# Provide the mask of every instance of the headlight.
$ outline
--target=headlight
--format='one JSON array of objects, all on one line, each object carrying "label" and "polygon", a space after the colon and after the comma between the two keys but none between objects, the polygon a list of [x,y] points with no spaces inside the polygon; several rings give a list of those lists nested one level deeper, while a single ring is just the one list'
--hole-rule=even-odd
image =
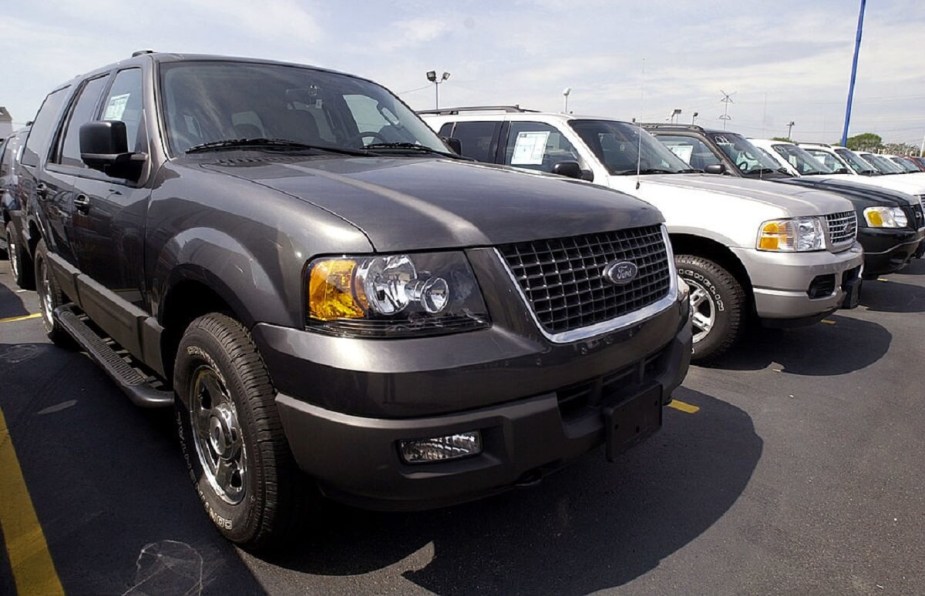
[{"label": "headlight", "polygon": [[792,252],[817,251],[825,249],[825,225],[822,218],[814,217],[802,217],[800,218],[773,220],[764,222],[759,229],[757,244],[757,249],[767,251]]},{"label": "headlight", "polygon": [[864,209],[864,216],[867,223],[870,227],[879,228],[903,228],[908,226],[908,221],[906,216],[902,209],[897,207],[869,207]]},{"label": "headlight", "polygon": [[477,283],[466,258],[461,252],[375,256],[348,256],[321,258],[311,262],[307,270],[307,327],[339,335],[379,337],[434,335],[487,327],[489,320]]}]

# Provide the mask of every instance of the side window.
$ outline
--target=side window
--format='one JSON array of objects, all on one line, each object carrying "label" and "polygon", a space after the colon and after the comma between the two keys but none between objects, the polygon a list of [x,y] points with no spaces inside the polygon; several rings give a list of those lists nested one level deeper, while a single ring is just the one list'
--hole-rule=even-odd
[{"label": "side window", "polygon": [[[457,122],[451,134],[442,128],[440,134],[446,136],[451,136],[459,140],[461,145],[461,155],[472,158],[482,162],[495,162],[498,133],[501,126],[501,122],[480,121],[478,122]],[[446,124],[444,128],[450,125]]]},{"label": "side window", "polygon": [[55,127],[58,121],[60,112],[67,95],[69,88],[65,87],[48,95],[40,108],[29,134],[22,158],[23,165],[38,166],[43,153],[47,152],[50,139],[54,133]]},{"label": "side window", "polygon": [[11,147],[10,138],[8,138],[0,144],[0,178],[4,178],[10,174],[10,164],[13,152]]},{"label": "side window", "polygon": [[125,122],[128,142],[127,146],[130,152],[146,152],[144,135],[140,133],[143,121],[142,70],[137,68],[133,68],[118,72],[103,105],[103,112],[101,120],[120,121]]},{"label": "side window", "polygon": [[82,168],[86,167],[80,158],[79,137],[79,130],[80,126],[94,119],[102,91],[109,77],[103,76],[87,82],[79,93],[79,96],[74,104],[69,117],[60,152],[56,159],[51,161],[64,165]]},{"label": "side window", "polygon": [[554,127],[545,123],[531,122],[511,122],[505,153],[505,164],[528,169],[550,172],[555,164],[567,161],[577,161],[583,169],[587,169],[573,145]]},{"label": "side window", "polygon": [[719,158],[710,149],[706,144],[697,138],[691,137],[660,134],[657,136],[658,140],[668,147],[672,152],[693,168],[702,170],[707,166],[721,163]]}]

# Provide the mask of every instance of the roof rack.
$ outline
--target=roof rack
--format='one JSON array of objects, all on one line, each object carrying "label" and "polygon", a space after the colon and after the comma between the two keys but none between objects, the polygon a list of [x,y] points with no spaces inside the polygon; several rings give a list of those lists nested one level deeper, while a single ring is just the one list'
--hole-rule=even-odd
[{"label": "roof rack", "polygon": [[507,113],[539,112],[537,110],[533,110],[522,108],[518,105],[502,105],[500,106],[480,106],[458,107],[429,110],[419,110],[417,114],[444,115],[457,115],[464,112],[499,111]]},{"label": "roof rack", "polygon": [[699,125],[694,124],[674,123],[643,122],[636,122],[636,124],[644,128],[661,129],[676,129],[680,128],[684,129],[693,130],[705,131],[705,129]]},{"label": "roof rack", "polygon": [[151,49],[145,49],[141,50],[137,50],[133,52],[131,56],[134,58],[135,57],[142,55],[155,53],[155,51]]}]

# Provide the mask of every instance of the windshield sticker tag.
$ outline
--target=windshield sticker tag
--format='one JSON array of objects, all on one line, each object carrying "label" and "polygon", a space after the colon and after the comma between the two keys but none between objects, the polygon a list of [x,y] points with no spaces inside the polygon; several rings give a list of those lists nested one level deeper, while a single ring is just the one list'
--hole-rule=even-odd
[{"label": "windshield sticker tag", "polygon": [[680,158],[689,165],[690,163],[693,150],[693,145],[673,145],[669,147],[670,151]]},{"label": "windshield sticker tag", "polygon": [[548,130],[543,132],[522,132],[518,133],[511,160],[511,165],[541,165],[550,133]]},{"label": "windshield sticker tag", "polygon": [[123,114],[127,105],[130,94],[122,94],[110,98],[103,116],[103,120],[122,120]]}]

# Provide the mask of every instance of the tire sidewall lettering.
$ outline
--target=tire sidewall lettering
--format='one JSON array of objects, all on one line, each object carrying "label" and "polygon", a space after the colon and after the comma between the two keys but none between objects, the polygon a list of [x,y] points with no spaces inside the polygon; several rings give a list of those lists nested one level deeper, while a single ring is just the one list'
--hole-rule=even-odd
[{"label": "tire sidewall lettering", "polygon": [[690,279],[708,291],[715,305],[717,311],[721,312],[725,311],[724,298],[712,280],[698,271],[687,269],[679,268],[678,272],[681,277],[686,279]]}]

